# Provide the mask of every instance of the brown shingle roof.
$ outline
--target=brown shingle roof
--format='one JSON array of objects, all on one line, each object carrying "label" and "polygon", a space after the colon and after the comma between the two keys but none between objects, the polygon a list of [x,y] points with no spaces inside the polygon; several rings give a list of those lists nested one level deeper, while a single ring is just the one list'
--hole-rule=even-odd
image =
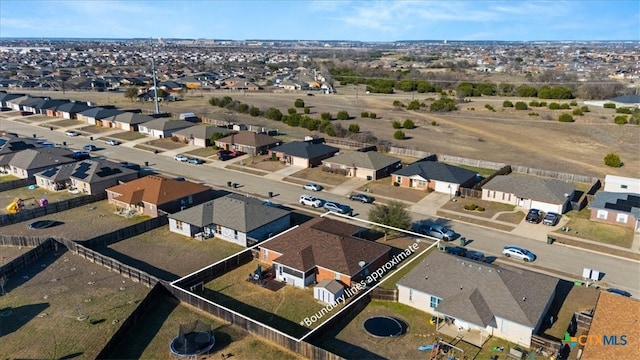
[{"label": "brown shingle roof", "polygon": [[[589,332],[590,336],[599,337],[617,335],[617,340],[619,345],[587,344],[584,347],[581,359],[585,360],[614,359],[624,359],[635,358],[640,351],[640,301],[602,291],[599,296],[594,315]],[[626,335],[626,345],[621,345],[621,335]]]},{"label": "brown shingle roof", "polygon": [[142,201],[143,202],[157,205],[161,205],[187,196],[209,190],[207,186],[187,181],[180,181],[153,175],[150,175],[119,185],[109,188],[106,190],[120,195],[116,200],[131,204],[136,204]]},{"label": "brown shingle roof", "polygon": [[273,145],[279,143],[279,140],[275,138],[268,135],[255,133],[250,131],[245,131],[219,139],[218,142],[222,143],[237,144],[254,147],[260,147],[269,145]]},{"label": "brown shingle roof", "polygon": [[362,269],[358,262],[363,261],[370,263],[389,251],[391,247],[351,236],[357,231],[359,227],[332,219],[320,218],[315,218],[302,225],[298,228],[269,241],[261,247],[283,254],[274,261],[301,271],[306,271],[316,266],[326,268],[350,276],[357,274]]}]

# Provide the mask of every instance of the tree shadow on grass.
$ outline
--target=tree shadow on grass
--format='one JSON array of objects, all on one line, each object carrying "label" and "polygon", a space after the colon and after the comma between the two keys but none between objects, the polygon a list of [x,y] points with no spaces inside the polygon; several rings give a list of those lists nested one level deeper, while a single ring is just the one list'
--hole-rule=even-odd
[{"label": "tree shadow on grass", "polygon": [[49,307],[49,303],[40,303],[36,304],[32,304],[15,307],[0,308],[0,337],[14,332],[20,329],[24,325],[30,321],[43,311]]}]

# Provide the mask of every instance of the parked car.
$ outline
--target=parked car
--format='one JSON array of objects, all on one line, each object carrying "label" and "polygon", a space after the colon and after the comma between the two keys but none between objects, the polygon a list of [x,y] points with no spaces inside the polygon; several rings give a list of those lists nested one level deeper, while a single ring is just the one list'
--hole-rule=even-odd
[{"label": "parked car", "polygon": [[434,237],[446,241],[450,241],[460,236],[458,234],[451,230],[438,224],[434,224],[434,225],[419,227],[417,231],[426,235]]},{"label": "parked car", "polygon": [[174,160],[182,162],[186,162],[190,159],[186,156],[181,154],[178,154],[174,156]]},{"label": "parked car", "polygon": [[467,253],[467,249],[463,247],[455,246],[449,246],[445,248],[445,252],[451,254],[459,256],[465,257]]},{"label": "parked car", "polygon": [[218,159],[222,161],[226,161],[231,159],[234,157],[229,154],[231,153],[223,153],[218,156]]},{"label": "parked car", "polygon": [[203,164],[204,162],[204,161],[198,158],[189,158],[187,162],[191,164]]},{"label": "parked car", "polygon": [[315,208],[321,207],[323,205],[323,201],[311,195],[305,194],[304,194],[300,196],[299,200],[300,204],[308,206],[311,206]]},{"label": "parked car", "polygon": [[314,183],[309,183],[304,185],[303,184],[303,189],[313,191],[320,191],[323,189],[322,186],[319,185]]},{"label": "parked car", "polygon": [[105,144],[112,146],[116,146],[121,144],[120,142],[116,140],[111,139],[106,141],[105,140]]},{"label": "parked car", "polygon": [[364,194],[353,194],[349,196],[349,199],[353,201],[359,201],[363,203],[372,203],[376,200],[372,197]]},{"label": "parked car", "polygon": [[616,294],[627,297],[632,297],[632,295],[630,292],[623,290],[615,288],[610,288],[606,290],[608,292]]},{"label": "parked car", "polygon": [[71,137],[75,137],[80,135],[80,133],[76,131],[66,131],[65,133],[66,135]]},{"label": "parked car", "polygon": [[92,144],[88,144],[88,145],[83,146],[83,149],[86,151],[96,151],[97,149],[97,147],[96,146]]},{"label": "parked car", "polygon": [[528,213],[525,218],[527,222],[532,223],[540,223],[543,217],[543,212],[537,209],[530,209]]},{"label": "parked car", "polygon": [[470,259],[473,260],[480,261],[484,261],[485,257],[485,256],[482,252],[470,250],[467,250],[466,254],[465,256]]},{"label": "parked car", "polygon": [[353,210],[352,209],[352,208],[346,205],[341,204],[334,202],[325,202],[323,206],[325,210],[334,212],[342,214],[351,214]]},{"label": "parked car", "polygon": [[503,249],[502,254],[507,257],[512,257],[517,258],[526,262],[531,262],[536,259],[536,255],[530,251],[526,249],[520,247],[514,246],[505,246]]},{"label": "parked car", "polygon": [[88,159],[90,158],[90,154],[88,152],[80,151],[74,151],[72,156],[73,156],[74,159],[79,160],[83,160]]},{"label": "parked car", "polygon": [[35,221],[30,223],[29,226],[30,229],[43,229],[48,228],[62,224],[61,222],[53,220],[38,220],[40,221]]},{"label": "parked car", "polygon": [[560,217],[560,215],[556,213],[552,212],[550,212],[546,214],[542,221],[543,225],[554,226],[558,224]]}]

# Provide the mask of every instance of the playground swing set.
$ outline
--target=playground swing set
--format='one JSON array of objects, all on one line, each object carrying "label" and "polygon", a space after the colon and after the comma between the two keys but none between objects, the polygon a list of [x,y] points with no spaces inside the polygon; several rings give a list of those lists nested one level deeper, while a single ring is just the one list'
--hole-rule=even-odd
[{"label": "playground swing set", "polygon": [[[27,205],[30,200],[31,202],[31,206],[36,206],[36,197],[31,197],[23,199],[19,198],[15,198],[6,208],[7,212],[11,214],[16,214],[23,210]],[[40,198],[42,199],[37,200],[37,205],[41,207],[48,205],[48,200],[44,198]]]}]

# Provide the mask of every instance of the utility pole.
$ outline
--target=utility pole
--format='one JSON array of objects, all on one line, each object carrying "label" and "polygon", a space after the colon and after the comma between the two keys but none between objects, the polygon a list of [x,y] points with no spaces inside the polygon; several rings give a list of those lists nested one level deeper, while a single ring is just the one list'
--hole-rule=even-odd
[{"label": "utility pole", "polygon": [[155,114],[159,114],[160,112],[159,107],[158,96],[158,92],[156,76],[155,60],[154,59],[155,54],[153,50],[153,44],[151,44],[152,54],[151,60],[152,62],[152,73],[154,89],[154,96]]}]

